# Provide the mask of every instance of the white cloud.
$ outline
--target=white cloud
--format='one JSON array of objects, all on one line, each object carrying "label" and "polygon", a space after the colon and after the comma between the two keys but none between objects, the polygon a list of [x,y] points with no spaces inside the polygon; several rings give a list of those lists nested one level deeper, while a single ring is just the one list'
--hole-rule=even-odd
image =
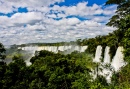
[{"label": "white cloud", "polygon": [[56,18],[58,17],[54,14],[49,14],[45,16],[52,18]]},{"label": "white cloud", "polygon": [[57,2],[57,3],[64,2],[64,0],[1,0],[1,2],[5,2],[1,4],[5,4],[4,3],[7,5],[17,7],[30,7],[35,8],[36,7],[49,6],[51,4],[53,4]]},{"label": "white cloud", "polygon": [[60,20],[55,21],[57,20],[52,20],[54,21],[54,25],[61,25],[68,26],[75,25],[81,21],[77,18],[73,18],[75,17],[71,18],[64,18]]},{"label": "white cloud", "polygon": [[29,12],[27,13],[17,13],[15,14],[10,18],[6,16],[0,16],[0,20],[1,18],[0,23],[2,27],[18,26],[22,26],[28,24],[32,24],[32,25],[42,20],[43,18],[43,17],[42,13],[38,12]]},{"label": "white cloud", "polygon": [[38,31],[42,30],[45,30],[46,29],[44,25],[43,27],[43,24],[38,24],[40,23],[33,25],[31,25],[27,24],[27,27],[25,27],[31,30],[40,30]]},{"label": "white cloud", "polygon": [[0,0],[0,13],[9,14],[7,13],[11,13],[15,12],[13,11],[18,12],[18,8],[21,7],[25,8],[25,6],[28,10],[29,11],[39,11],[47,13],[45,12],[49,11],[49,7],[48,6],[57,2],[57,3],[64,2],[64,0]]},{"label": "white cloud", "polygon": [[87,6],[88,2],[83,2],[79,3],[75,6],[68,6],[70,7],[65,6],[61,6],[61,7],[57,5],[54,5],[54,7],[52,7],[52,10],[62,12],[60,11],[64,11],[66,15],[77,15],[87,17],[89,15],[101,15],[99,14],[109,15],[114,14],[115,10],[115,7],[110,7],[112,6],[108,7],[107,7],[103,9],[101,5],[93,4],[93,6]]},{"label": "white cloud", "polygon": [[40,12],[30,12],[26,13],[17,13],[13,15],[10,19],[15,26],[16,24],[16,26],[21,24],[25,25],[23,24],[35,24],[37,22],[41,21],[43,16],[42,15]]},{"label": "white cloud", "polygon": [[[1,27],[5,28],[7,25],[8,24],[10,23],[8,23],[9,19],[7,16],[0,16],[0,26],[1,24],[0,28]],[[5,22],[6,22],[6,23],[5,24]]]},{"label": "white cloud", "polygon": [[17,11],[17,9],[13,7],[9,4],[4,3],[0,2],[0,12],[3,13],[7,14],[8,13],[15,11]]},{"label": "white cloud", "polygon": [[105,16],[94,16],[92,20],[99,23],[102,22],[108,22],[110,18],[111,17]]},{"label": "white cloud", "polygon": [[79,19],[75,18],[68,18],[70,19],[66,19],[68,20],[67,23],[69,25],[74,25],[79,23],[81,21]]},{"label": "white cloud", "polygon": [[[74,40],[78,38],[81,38],[94,37],[97,35],[101,35],[106,34],[113,31],[114,29],[110,27],[106,27],[102,22],[107,22],[112,14],[114,14],[115,10],[116,7],[111,7],[113,6],[103,8],[103,6],[101,5],[94,4],[91,6],[87,6],[88,2],[81,2],[76,5],[70,6],[64,6],[54,5],[53,7],[49,7],[50,4],[54,4],[56,2],[62,2],[65,0],[26,0],[10,0],[2,0],[4,3],[6,7],[2,6],[3,7],[0,7],[0,12],[4,13],[8,13],[14,11],[18,11],[15,9],[21,7],[25,7],[27,8],[29,12],[25,13],[20,13],[18,12],[14,14],[10,17],[4,16],[0,16],[0,41],[5,44],[19,44],[24,43],[43,42],[48,42],[67,41]],[[83,20],[77,17],[86,18]],[[104,14],[103,16],[101,15],[100,17],[100,14]],[[3,12],[1,9],[4,9]],[[55,20],[55,19],[59,19],[60,20]],[[12,6],[14,7],[16,8],[12,8]],[[73,16],[71,17],[68,16]],[[70,17],[68,18],[65,17]]]}]

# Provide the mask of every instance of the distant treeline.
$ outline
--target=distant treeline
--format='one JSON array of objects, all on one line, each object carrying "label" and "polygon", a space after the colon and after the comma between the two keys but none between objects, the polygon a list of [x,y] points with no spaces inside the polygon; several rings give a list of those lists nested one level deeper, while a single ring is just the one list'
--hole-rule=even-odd
[{"label": "distant treeline", "polygon": [[73,45],[77,45],[76,41],[72,41],[68,42],[63,42],[49,43],[30,43],[18,45],[15,44],[10,46],[12,48],[19,47],[32,46],[60,46]]}]

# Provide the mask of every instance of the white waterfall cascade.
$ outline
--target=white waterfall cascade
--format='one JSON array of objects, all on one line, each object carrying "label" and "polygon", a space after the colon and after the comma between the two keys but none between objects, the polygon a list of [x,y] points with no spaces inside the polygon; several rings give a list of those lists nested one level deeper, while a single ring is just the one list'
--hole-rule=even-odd
[{"label": "white waterfall cascade", "polygon": [[[99,70],[98,73],[100,75],[104,75],[102,76],[106,77],[107,82],[109,82],[110,84],[111,80],[112,72],[114,71],[111,70],[111,66],[114,70],[115,72],[116,70],[116,72],[120,70],[120,68],[126,65],[126,64],[123,59],[124,57],[122,51],[123,53],[123,47],[118,47],[118,50],[117,48],[116,53],[113,59],[112,58],[112,62],[110,62],[110,54],[109,56],[110,47],[106,46],[104,56],[104,61],[102,62],[100,61],[102,48],[101,46],[97,46],[96,53],[95,54],[95,58],[93,60],[94,62],[98,62],[99,63],[98,68],[100,69],[101,67],[102,71]],[[110,66],[106,68],[106,67],[103,66],[107,66],[105,65],[109,64]],[[96,77],[93,73],[95,79],[95,77]]]},{"label": "white waterfall cascade", "polygon": [[112,61],[111,66],[115,69],[113,70],[118,71],[122,66],[126,65],[126,64],[123,59],[124,57],[123,53],[122,53],[124,49],[122,48],[124,47],[118,47],[118,48],[114,57]]},{"label": "white waterfall cascade", "polygon": [[32,55],[26,60],[25,61],[26,65],[28,66],[32,64],[30,61],[30,60],[33,55]]},{"label": "white waterfall cascade", "polygon": [[110,62],[110,54],[109,56],[110,47],[106,46],[104,56],[104,62],[105,64],[109,64]]},{"label": "white waterfall cascade", "polygon": [[110,54],[109,56],[110,47],[108,46],[106,46],[104,54],[104,60],[102,64],[101,62],[102,66],[99,67],[103,69],[101,73],[100,71],[100,75],[104,75],[102,76],[106,77],[107,82],[111,83],[109,82],[111,82],[112,71],[108,68],[102,68],[107,65],[105,64],[110,64]]},{"label": "white waterfall cascade", "polygon": [[27,60],[25,60],[27,66],[31,65],[30,59],[34,56],[35,52],[38,48],[37,46],[31,46],[22,48],[20,49],[24,50],[28,50],[30,54],[31,54]]},{"label": "white waterfall cascade", "polygon": [[[36,46],[32,46],[22,47],[17,48],[20,49],[28,51],[35,51],[33,52],[38,51],[45,50],[50,51],[56,53],[59,51],[67,51],[68,50],[72,52],[75,51],[84,52],[87,48],[89,46],[76,46],[71,45],[67,46],[38,46],[40,47]],[[69,53],[70,53],[70,52],[69,51]]]},{"label": "white waterfall cascade", "polygon": [[99,60],[103,57],[101,57],[102,51],[102,46],[98,45],[100,46],[97,46],[96,52],[95,55],[95,59],[94,57],[93,62],[101,62],[101,60]]},{"label": "white waterfall cascade", "polygon": [[[110,70],[110,67],[113,67],[114,69],[114,71],[119,71],[122,66],[126,65],[126,64],[123,59],[123,55],[122,50],[123,52],[123,47],[118,47],[118,48],[114,57],[112,60],[112,62],[110,62],[110,54],[109,56],[110,47],[106,46],[104,54],[104,60],[102,63],[100,59],[103,57],[101,57],[102,51],[102,47],[103,46],[99,45],[96,50],[95,57],[93,60],[93,62],[99,63],[98,69],[99,68],[103,69],[102,70],[101,72],[99,69],[98,74],[100,75],[104,75],[102,76],[106,77],[107,81],[110,82],[111,82],[112,70]],[[54,52],[55,53],[59,53],[57,52],[62,51],[66,54],[68,54],[74,51],[84,52],[87,48],[89,46],[76,46],[70,45],[68,46],[41,46],[37,47],[39,46],[33,46],[21,47],[17,48],[20,49],[32,52],[32,54],[28,60],[25,60],[25,61],[27,65],[31,65],[31,64],[30,60],[32,56],[34,56],[35,51],[45,50]],[[108,64],[111,66],[108,68],[103,67],[106,65]],[[93,73],[92,75],[95,77],[97,76]]]},{"label": "white waterfall cascade", "polygon": [[89,46],[81,46],[80,52],[84,52],[88,47]]},{"label": "white waterfall cascade", "polygon": [[30,60],[33,55],[34,57],[35,51],[38,51],[45,50],[50,51],[55,53],[59,53],[57,52],[61,51],[65,54],[69,54],[74,51],[84,52],[87,48],[89,46],[79,46],[75,45],[77,46],[70,45],[68,46],[30,46],[22,47],[18,47],[18,49],[25,50],[25,51],[29,51],[31,53],[30,57],[26,60],[25,61],[28,66],[32,64],[31,63]]}]

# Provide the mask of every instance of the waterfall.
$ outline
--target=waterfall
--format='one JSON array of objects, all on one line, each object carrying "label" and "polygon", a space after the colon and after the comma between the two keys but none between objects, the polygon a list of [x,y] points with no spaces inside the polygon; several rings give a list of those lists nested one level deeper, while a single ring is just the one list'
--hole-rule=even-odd
[{"label": "waterfall", "polygon": [[[126,64],[123,59],[123,52],[122,54],[123,50],[123,47],[118,47],[118,50],[117,48],[116,53],[113,59],[112,58],[112,62],[110,62],[110,54],[109,56],[110,47],[106,46],[104,54],[104,60],[102,63],[100,60],[102,51],[102,47],[100,45],[98,46],[97,47],[95,55],[95,59],[94,57],[93,62],[99,62],[98,69],[102,69],[102,71],[98,70],[100,71],[96,71],[96,70],[95,68],[94,72],[95,70],[97,75],[97,73],[100,75],[104,76],[109,84],[111,82],[111,78],[113,71],[112,72],[111,67],[113,67],[114,71],[117,71],[115,72],[119,71],[119,69],[125,65],[126,65]],[[95,79],[96,77],[96,76],[94,73],[92,74]],[[106,64],[111,64],[107,66],[106,65]]]},{"label": "waterfall", "polygon": [[58,53],[58,49],[57,51],[58,48],[55,46],[51,46],[51,48],[52,52],[57,53]]},{"label": "waterfall", "polygon": [[105,64],[109,64],[110,62],[110,54],[109,56],[110,47],[106,46],[104,56],[104,62]]},{"label": "waterfall", "polygon": [[123,59],[123,52],[122,54],[123,50],[123,47],[118,47],[118,48],[114,57],[111,64],[115,71],[117,71],[123,66],[126,64]]},{"label": "waterfall", "polygon": [[26,60],[25,61],[26,65],[29,66],[33,63],[30,62],[30,58],[31,59],[33,55],[31,56]]},{"label": "waterfall", "polygon": [[34,46],[20,47],[17,48],[20,49],[28,51],[38,51],[45,50],[50,51],[56,53],[59,51],[68,51],[66,52],[70,53],[74,51],[84,52],[87,48],[87,46],[75,46],[72,45],[68,46],[39,46],[41,47]]},{"label": "waterfall", "polygon": [[87,46],[76,46],[71,45],[67,46],[38,46],[40,47],[36,46],[30,46],[22,47],[18,47],[18,49],[24,50],[29,52],[29,54],[31,54],[27,60],[25,60],[25,61],[27,65],[31,65],[31,64],[30,60],[33,55],[34,57],[35,51],[38,51],[45,50],[50,51],[56,53],[58,53],[58,51],[61,51],[65,54],[69,54],[74,51],[84,52],[87,48]]},{"label": "waterfall", "polygon": [[[102,46],[101,45],[97,46],[95,54],[95,59],[94,57],[93,62],[98,62],[98,67],[99,71],[96,71],[96,69],[91,71],[93,71],[93,73],[91,73],[94,79],[96,78],[96,76],[94,72],[95,70],[97,75],[97,73],[100,75],[104,76],[109,83],[111,82],[111,78],[113,71],[112,72],[111,67],[113,67],[114,71],[118,72],[117,71],[123,66],[126,65],[126,64],[123,59],[123,47],[118,47],[118,49],[116,51],[115,55],[112,60],[112,62],[110,62],[110,57],[109,53],[110,51],[110,47],[108,46],[106,46],[104,54],[104,60],[102,63],[100,59],[103,57],[101,57],[102,51]],[[45,50],[55,52],[53,53],[58,53],[58,51],[62,51],[64,54],[68,54],[74,51],[84,52],[87,48],[89,46],[82,46],[74,45],[71,45],[67,46],[39,46],[41,47],[35,46],[19,47],[17,48],[20,49],[28,51],[31,51],[32,55],[26,60],[25,61],[27,65],[31,65],[31,64],[30,60],[33,55],[34,57],[34,52],[37,51]],[[108,64],[110,65],[107,65]],[[103,70],[100,70],[101,69]]]},{"label": "waterfall", "polygon": [[104,59],[103,63],[101,63],[100,67],[102,70],[102,72],[99,72],[101,76],[102,74],[106,79],[109,84],[111,81],[112,71],[108,68],[110,67],[106,68],[106,66],[105,68],[106,64],[110,64],[110,54],[109,56],[110,47],[106,46],[104,54]]},{"label": "waterfall", "polygon": [[88,47],[89,46],[81,46],[80,52],[84,52]]},{"label": "waterfall", "polygon": [[100,45],[98,46],[97,47],[95,55],[95,59],[94,57],[93,62],[100,62],[100,60],[102,57],[101,58],[102,51],[102,47]]},{"label": "waterfall", "polygon": [[64,51],[64,46],[59,46],[58,49],[60,51]]},{"label": "waterfall", "polygon": [[[33,46],[19,47],[18,49],[26,50],[27,51],[31,51],[29,52],[33,54],[29,57],[29,59],[24,62],[27,62],[28,65],[30,65],[29,60],[32,56],[34,56],[35,51],[45,50],[55,52],[53,53],[57,53],[59,51],[57,50],[62,51],[66,54],[68,54],[74,51],[84,52],[87,48],[87,46],[75,46],[72,45],[68,46],[43,46],[37,47],[39,46]],[[123,52],[123,47],[118,47],[118,48],[114,57],[112,61],[112,63],[110,63],[110,57],[109,53],[110,49],[110,47],[106,46],[104,56],[104,62],[102,63],[103,65],[108,64],[109,64],[109,62],[116,72],[117,71],[121,68],[121,67],[125,65],[124,61],[123,60],[123,55],[122,50]],[[101,58],[102,50],[102,48],[100,44],[99,47],[98,45],[96,49],[95,58],[94,57],[93,62],[101,62],[100,58],[101,60],[102,56]]]},{"label": "waterfall", "polygon": [[26,60],[25,61],[27,65],[27,66],[31,65],[30,59],[31,59],[33,55],[34,57],[35,51],[39,48],[37,46],[28,46],[23,48],[21,48],[27,51],[29,51],[29,58]]}]

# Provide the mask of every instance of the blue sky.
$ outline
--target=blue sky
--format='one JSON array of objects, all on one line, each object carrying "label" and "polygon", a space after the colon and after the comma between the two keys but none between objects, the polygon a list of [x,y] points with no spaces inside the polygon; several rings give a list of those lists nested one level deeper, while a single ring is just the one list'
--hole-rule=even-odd
[{"label": "blue sky", "polygon": [[90,6],[94,4],[95,3],[99,5],[105,4],[104,3],[108,0],[99,0],[101,1],[97,0],[64,0],[66,1],[59,4],[60,6],[65,5],[67,6],[74,5],[80,2],[89,2],[88,5]]},{"label": "blue sky", "polygon": [[115,5],[108,6],[104,6],[104,5],[107,0],[100,0],[102,1],[94,0],[34,0],[0,0],[0,41],[5,45],[15,44],[32,43],[41,42],[39,43],[48,42],[54,42],[69,41],[73,41],[77,39],[81,39],[94,37],[98,35],[105,35],[114,30],[114,28],[105,26],[105,25],[109,20],[111,16],[115,14],[116,9]]}]

